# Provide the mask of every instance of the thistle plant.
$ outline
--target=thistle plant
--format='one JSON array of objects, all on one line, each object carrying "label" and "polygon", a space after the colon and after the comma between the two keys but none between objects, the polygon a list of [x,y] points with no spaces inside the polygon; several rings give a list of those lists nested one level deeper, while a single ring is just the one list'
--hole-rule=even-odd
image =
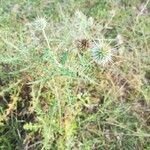
[{"label": "thistle plant", "polygon": [[46,28],[47,24],[47,22],[45,18],[42,18],[38,17],[38,19],[37,17],[33,23],[34,30],[38,31],[42,31]]},{"label": "thistle plant", "polygon": [[52,56],[55,63],[55,64],[61,68],[62,67],[60,63],[58,62],[56,57],[54,53],[51,49],[51,48],[48,37],[47,37],[45,29],[46,29],[47,23],[46,19],[44,18],[38,18],[40,17],[36,18],[35,20],[32,24],[35,31],[36,32],[37,31],[41,31],[43,35],[46,42],[47,46],[49,50],[49,54]]},{"label": "thistle plant", "polygon": [[[97,84],[97,82],[92,77],[93,73],[92,66],[93,65],[90,60],[91,56],[89,52],[92,43],[96,38],[101,36],[93,34],[91,30],[94,24],[93,18],[89,18],[81,12],[77,12],[71,19],[67,17],[67,24],[62,27],[64,20],[56,25],[58,26],[53,26],[52,30],[48,30],[47,25],[48,24],[45,18],[37,18],[32,22],[28,24],[31,34],[32,35],[26,34],[23,39],[32,39],[26,41],[22,44],[17,47],[7,42],[16,51],[13,54],[14,57],[7,57],[7,61],[11,64],[17,63],[13,66],[17,66],[15,72],[19,76],[23,76],[24,79],[28,84],[33,85],[31,94],[32,98],[33,109],[37,112],[37,117],[43,118],[36,123],[27,124],[23,127],[27,130],[32,130],[32,132],[36,132],[35,128],[38,130],[40,130],[43,138],[43,147],[48,149],[52,144],[48,141],[53,141],[54,137],[57,132],[52,127],[55,125],[60,132],[65,124],[65,133],[61,133],[65,135],[65,140],[63,141],[59,139],[58,143],[62,141],[64,146],[70,149],[74,140],[76,124],[74,123],[76,116],[76,114],[71,115],[67,121],[68,116],[63,118],[65,118],[64,125],[62,125],[62,115],[66,106],[61,105],[64,99],[68,104],[70,108],[70,102],[73,107],[77,105],[74,102],[74,98],[67,92],[68,95],[66,97],[66,91],[70,91],[70,85],[78,83],[84,81],[88,83]],[[104,64],[111,60],[111,55],[110,48],[104,45],[99,46],[95,45],[92,50],[92,55],[95,61],[99,64]],[[40,106],[43,105],[40,103],[41,99],[40,95],[43,87],[45,87],[49,91],[47,96],[43,100],[48,102],[48,107],[53,108],[48,110],[48,114],[42,111]],[[57,108],[54,116],[51,111],[55,109],[53,105],[50,104],[53,100]],[[71,50],[77,49],[77,53],[72,53]],[[74,49],[73,43],[77,41],[76,47]],[[37,38],[38,40],[35,46],[34,42]],[[58,120],[53,124],[52,120]],[[64,90],[61,88],[63,87],[67,88]],[[29,31],[27,27],[27,34]],[[97,34],[101,34],[98,31]],[[42,116],[44,113],[44,117]]]},{"label": "thistle plant", "polygon": [[103,45],[98,44],[100,45],[95,45],[92,49],[92,55],[93,59],[97,64],[101,65],[105,65],[110,62],[112,61],[112,53],[111,49],[108,45],[102,44]]},{"label": "thistle plant", "polygon": [[32,23],[32,27],[33,27],[35,31],[42,31],[43,33],[43,35],[46,41],[49,48],[50,48],[49,42],[45,32],[45,29],[47,25],[47,22],[45,18],[38,18],[40,17],[36,18],[34,22]]}]

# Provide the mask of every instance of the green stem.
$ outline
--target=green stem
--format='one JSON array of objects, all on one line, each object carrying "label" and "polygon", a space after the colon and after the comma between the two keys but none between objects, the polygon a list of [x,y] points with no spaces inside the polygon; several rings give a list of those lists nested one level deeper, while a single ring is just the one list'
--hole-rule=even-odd
[{"label": "green stem", "polygon": [[50,52],[53,56],[53,58],[56,64],[61,68],[62,68],[62,66],[57,60],[54,54],[55,53],[52,53],[50,45],[47,37],[44,29],[43,28],[42,32],[47,44],[48,48]]},{"label": "green stem", "polygon": [[43,34],[44,37],[48,46],[49,50],[51,49],[50,46],[48,39],[46,35],[45,30],[42,30]]}]

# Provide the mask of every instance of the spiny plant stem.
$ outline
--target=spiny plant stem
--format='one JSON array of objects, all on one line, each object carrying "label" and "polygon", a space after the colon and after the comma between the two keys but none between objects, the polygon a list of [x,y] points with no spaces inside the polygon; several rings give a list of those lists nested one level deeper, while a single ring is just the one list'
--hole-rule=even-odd
[{"label": "spiny plant stem", "polygon": [[42,32],[48,46],[49,50],[51,49],[50,46],[49,42],[44,29],[43,28]]},{"label": "spiny plant stem", "polygon": [[56,64],[61,68],[62,68],[62,66],[57,60],[54,54],[54,52],[53,54],[51,50],[51,49],[47,36],[45,30],[43,28],[42,32],[48,47],[48,48],[51,54],[52,53],[53,55],[53,58]]}]

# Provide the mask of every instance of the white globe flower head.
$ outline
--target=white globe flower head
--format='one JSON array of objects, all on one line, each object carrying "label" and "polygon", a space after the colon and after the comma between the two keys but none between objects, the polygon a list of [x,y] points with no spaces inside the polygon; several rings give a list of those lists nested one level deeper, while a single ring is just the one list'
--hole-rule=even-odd
[{"label": "white globe flower head", "polygon": [[45,29],[47,25],[47,22],[45,18],[38,18],[40,17],[36,18],[34,22],[33,23],[34,30],[39,31],[41,31]]},{"label": "white globe flower head", "polygon": [[103,66],[112,61],[112,52],[111,48],[107,45],[101,44],[103,45],[98,46],[100,45],[95,45],[92,49],[92,55],[93,59],[97,64],[102,65],[103,65]]}]

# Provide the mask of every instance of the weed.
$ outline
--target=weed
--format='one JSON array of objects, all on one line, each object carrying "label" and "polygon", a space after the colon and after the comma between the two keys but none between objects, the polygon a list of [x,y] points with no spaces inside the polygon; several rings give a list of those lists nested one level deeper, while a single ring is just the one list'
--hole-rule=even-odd
[{"label": "weed", "polygon": [[142,2],[138,0],[131,1],[127,0],[118,1],[114,0],[95,0],[91,1],[79,0],[62,1],[58,0],[54,1],[30,1],[9,0],[5,1],[1,1],[0,16],[0,84],[0,149],[16,149],[71,150],[91,150],[116,149],[129,150],[144,149],[148,150],[150,146],[150,116],[149,112],[150,106],[149,99],[150,95],[149,74],[149,45],[149,0]]}]

